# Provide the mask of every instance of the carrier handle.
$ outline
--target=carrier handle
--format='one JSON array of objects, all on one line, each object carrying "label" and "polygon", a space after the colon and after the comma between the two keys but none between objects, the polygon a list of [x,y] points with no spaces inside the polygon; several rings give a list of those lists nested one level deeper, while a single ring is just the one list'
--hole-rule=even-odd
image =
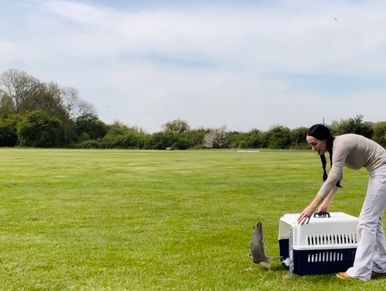
[{"label": "carrier handle", "polygon": [[326,217],[330,218],[331,217],[329,212],[325,211],[322,211],[314,213],[314,218],[322,218]]}]

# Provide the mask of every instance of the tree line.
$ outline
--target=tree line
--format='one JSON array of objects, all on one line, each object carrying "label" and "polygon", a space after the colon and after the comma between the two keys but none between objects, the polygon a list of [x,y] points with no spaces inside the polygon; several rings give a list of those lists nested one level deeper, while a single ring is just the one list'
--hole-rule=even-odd
[{"label": "tree line", "polygon": [[[5,147],[23,146],[34,147],[106,148],[137,149],[188,149],[211,148],[243,148],[302,149],[307,147],[305,139],[307,131],[306,127],[291,129],[283,125],[275,125],[266,131],[255,129],[247,132],[227,131],[225,127],[192,129],[186,121],[178,119],[163,123],[162,131],[150,134],[137,127],[130,127],[118,122],[107,124],[100,120],[91,104],[81,99],[77,90],[71,87],[62,87],[53,82],[47,83],[43,82],[24,71],[16,69],[10,69],[0,74],[0,146]],[[333,122],[329,126],[334,134],[355,133],[363,135],[376,141],[386,147],[386,121],[376,123],[363,121],[363,116],[359,115],[352,118]]]}]

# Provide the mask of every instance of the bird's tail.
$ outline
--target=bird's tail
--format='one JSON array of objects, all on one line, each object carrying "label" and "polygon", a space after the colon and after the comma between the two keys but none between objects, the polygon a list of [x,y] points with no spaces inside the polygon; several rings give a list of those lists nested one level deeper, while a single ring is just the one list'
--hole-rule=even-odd
[{"label": "bird's tail", "polygon": [[271,261],[274,260],[280,260],[284,258],[281,256],[268,256],[267,259]]}]

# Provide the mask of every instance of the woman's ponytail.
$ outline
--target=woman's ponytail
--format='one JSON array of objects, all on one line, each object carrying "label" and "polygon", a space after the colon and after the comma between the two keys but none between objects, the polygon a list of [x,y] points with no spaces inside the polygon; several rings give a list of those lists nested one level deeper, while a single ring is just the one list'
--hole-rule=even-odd
[{"label": "woman's ponytail", "polygon": [[[331,133],[329,129],[324,125],[320,124],[315,124],[309,129],[307,134],[308,136],[312,136],[315,138],[319,140],[325,140],[326,142],[327,151],[329,152],[330,162],[331,167],[332,167],[333,145],[334,138]],[[324,154],[323,153],[320,157],[322,163],[323,173],[323,181],[326,181],[328,176],[326,169],[326,158]],[[341,187],[340,183],[339,179],[336,185],[337,187]]]}]

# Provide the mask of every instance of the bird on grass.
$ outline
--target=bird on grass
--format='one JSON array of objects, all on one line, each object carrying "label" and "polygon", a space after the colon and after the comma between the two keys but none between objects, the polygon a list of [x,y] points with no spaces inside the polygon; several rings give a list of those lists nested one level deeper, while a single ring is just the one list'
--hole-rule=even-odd
[{"label": "bird on grass", "polygon": [[254,231],[252,236],[251,245],[250,256],[251,258],[254,263],[259,264],[266,268],[270,268],[270,261],[276,259],[280,259],[280,257],[274,257],[266,256],[265,253],[264,248],[263,233],[262,222],[259,221],[254,227]]}]

